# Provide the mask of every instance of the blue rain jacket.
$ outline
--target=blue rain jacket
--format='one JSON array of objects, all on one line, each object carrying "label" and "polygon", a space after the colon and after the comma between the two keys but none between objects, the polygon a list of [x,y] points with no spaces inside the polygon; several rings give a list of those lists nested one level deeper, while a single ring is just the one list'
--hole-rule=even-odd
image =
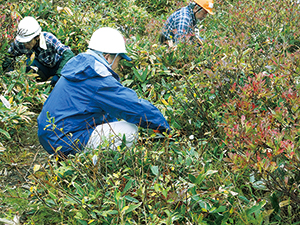
[{"label": "blue rain jacket", "polygon": [[104,123],[116,121],[121,118],[126,121],[140,126],[144,128],[157,129],[162,132],[171,130],[169,125],[159,110],[149,102],[143,99],[139,99],[136,93],[131,89],[125,87],[119,82],[120,78],[115,72],[111,70],[106,60],[102,58],[93,51],[89,50],[85,53],[82,53],[71,59],[64,67],[62,71],[62,76],[59,80],[46,101],[40,114],[37,119],[38,125],[38,135],[40,143],[49,154],[54,154],[56,149],[66,155],[75,153],[82,150],[87,143],[91,134],[96,126]]}]

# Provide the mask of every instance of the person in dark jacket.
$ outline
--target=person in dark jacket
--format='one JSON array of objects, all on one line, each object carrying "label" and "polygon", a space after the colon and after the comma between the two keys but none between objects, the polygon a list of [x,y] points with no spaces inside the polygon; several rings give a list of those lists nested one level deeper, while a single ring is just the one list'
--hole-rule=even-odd
[{"label": "person in dark jacket", "polygon": [[13,70],[14,61],[16,57],[24,54],[28,57],[27,63],[29,62],[32,55],[35,54],[32,64],[27,66],[27,72],[34,68],[38,68],[37,73],[39,75],[37,79],[39,81],[47,81],[51,76],[52,78],[50,85],[54,86],[60,76],[63,67],[69,59],[73,57],[74,55],[70,48],[61,43],[54,35],[48,32],[42,32],[41,28],[37,20],[32,17],[28,16],[22,19],[18,25],[17,35],[14,41],[8,50],[9,56],[5,58],[5,59],[2,65],[4,71],[10,72],[9,71]]},{"label": "person in dark jacket", "polygon": [[[94,32],[89,43],[89,48],[85,53],[81,53],[71,59],[65,66],[62,71],[62,76],[59,80],[46,101],[38,118],[38,135],[40,143],[49,154],[55,154],[66,155],[97,148],[105,142],[108,143],[111,149],[115,149],[123,143],[130,147],[137,138],[138,132],[138,126],[157,130],[162,133],[171,131],[170,126],[162,114],[156,107],[146,100],[138,98],[137,94],[131,89],[124,87],[120,82],[119,76],[114,72],[118,67],[120,60],[124,59],[130,61],[131,59],[126,55],[125,42],[121,33],[115,29],[107,27],[103,27]],[[122,142],[125,136],[126,142]]]}]

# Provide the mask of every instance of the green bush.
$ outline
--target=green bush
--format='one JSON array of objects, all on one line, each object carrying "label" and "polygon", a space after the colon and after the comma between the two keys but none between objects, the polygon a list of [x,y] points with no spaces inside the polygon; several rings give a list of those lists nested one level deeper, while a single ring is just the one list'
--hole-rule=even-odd
[{"label": "green bush", "polygon": [[[28,224],[100,224],[189,224],[291,224],[298,221],[299,207],[299,155],[298,151],[299,139],[298,113],[299,103],[299,5],[288,1],[215,1],[216,14],[201,21],[200,34],[206,40],[201,48],[183,43],[174,48],[159,45],[157,40],[165,19],[176,9],[188,2],[166,1],[61,1],[23,2],[5,8],[6,15],[35,15],[45,30],[53,33],[76,53],[85,51],[91,34],[100,26],[110,26],[118,28],[125,35],[132,62],[124,62],[119,72],[122,76],[123,84],[135,90],[140,96],[153,102],[167,118],[174,130],[171,137],[156,141],[150,131],[142,129],[139,141],[133,149],[121,148],[114,152],[109,150],[96,150],[90,154],[82,153],[61,161],[51,158],[46,166],[34,165],[27,194],[28,209],[24,211]],[[24,64],[21,60],[14,72],[1,77],[1,90],[12,105],[11,110],[1,105],[1,141],[5,147],[9,146],[8,141],[22,127],[29,128],[33,123],[29,119],[32,113],[38,113],[45,99],[51,90],[45,85],[36,84],[32,75],[24,73]],[[5,56],[7,44],[12,40],[5,36],[2,43],[0,60]],[[18,106],[27,109],[18,114]],[[4,217],[11,218],[12,213],[3,213]],[[13,156],[6,154],[7,161]]]}]

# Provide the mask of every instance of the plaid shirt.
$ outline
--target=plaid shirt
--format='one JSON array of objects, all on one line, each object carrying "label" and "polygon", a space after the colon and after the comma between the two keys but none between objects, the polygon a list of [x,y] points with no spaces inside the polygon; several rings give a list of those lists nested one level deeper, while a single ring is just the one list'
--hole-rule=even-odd
[{"label": "plaid shirt", "polygon": [[58,61],[60,60],[61,56],[65,50],[70,49],[68,46],[66,46],[59,41],[54,35],[48,32],[42,32],[45,38],[47,48],[46,50],[42,49],[39,45],[35,46],[34,48],[30,50],[26,49],[24,43],[18,42],[16,39],[12,44],[11,42],[11,47],[9,48],[8,53],[14,57],[19,56],[26,54],[27,58],[31,56],[34,51],[35,53],[35,59],[36,59],[44,65],[51,68],[55,66]]},{"label": "plaid shirt", "polygon": [[189,36],[193,36],[194,34],[194,29],[196,26],[197,21],[193,12],[191,5],[182,8],[174,12],[167,20],[163,28],[162,33],[168,40],[172,40],[176,43],[178,43],[180,39],[185,39]]}]

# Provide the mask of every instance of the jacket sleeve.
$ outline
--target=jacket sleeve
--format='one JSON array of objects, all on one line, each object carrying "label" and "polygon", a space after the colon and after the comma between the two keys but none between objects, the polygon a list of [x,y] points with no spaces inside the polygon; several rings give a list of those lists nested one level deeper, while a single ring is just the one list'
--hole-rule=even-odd
[{"label": "jacket sleeve", "polygon": [[26,56],[29,52],[25,47],[23,43],[20,43],[15,40],[10,44],[9,50],[8,48],[8,53],[11,57],[15,57],[20,56],[24,54],[26,54]]},{"label": "jacket sleeve", "polygon": [[59,77],[61,75],[61,71],[66,63],[73,57],[74,57],[74,53],[69,49],[68,49],[63,52],[61,61],[58,69],[56,73]]},{"label": "jacket sleeve", "polygon": [[5,59],[2,64],[3,71],[11,71],[14,69],[15,57],[20,56],[23,54],[26,54],[28,58],[29,57],[30,57],[29,51],[24,47],[24,44],[20,43],[18,43],[15,39],[10,45],[10,46],[7,52],[8,54],[8,55]]},{"label": "jacket sleeve", "polygon": [[152,104],[148,101],[143,99],[139,99],[135,91],[131,89],[124,87],[111,76],[103,78],[104,84],[97,91],[96,100],[100,108],[108,113],[112,116],[140,126],[144,128],[156,129],[160,131],[160,132],[171,131],[171,129],[168,123],[160,111]]}]

